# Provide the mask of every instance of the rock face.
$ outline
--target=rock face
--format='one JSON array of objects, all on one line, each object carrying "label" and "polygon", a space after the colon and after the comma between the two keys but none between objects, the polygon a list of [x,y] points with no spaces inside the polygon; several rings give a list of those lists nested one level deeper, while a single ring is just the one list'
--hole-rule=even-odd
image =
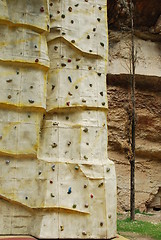
[{"label": "rock face", "polygon": [[[146,210],[157,194],[161,185],[161,164],[160,160],[161,152],[161,124],[160,120],[161,116],[161,98],[160,93],[153,88],[147,87],[146,78],[144,80],[144,88],[139,84],[140,76],[137,76],[136,81],[136,112],[137,116],[136,137],[136,208],[142,210]],[[127,135],[127,129],[129,118],[128,110],[129,94],[130,90],[126,87],[131,84],[127,81],[128,75],[116,76],[109,75],[108,80],[108,88],[109,110],[108,116],[109,138],[109,147],[108,149],[110,158],[115,161],[117,174],[118,188],[118,210],[129,210],[129,207],[130,165],[125,153],[128,140]],[[126,86],[121,84],[122,81],[126,82]],[[151,77],[149,77],[152,81],[156,81]],[[158,208],[160,207],[157,203]]]},{"label": "rock face", "polygon": [[[152,209],[157,210],[161,209],[160,193],[161,189],[161,62],[160,26],[160,4],[156,1],[134,1],[135,9],[135,47],[136,69],[136,158],[136,208],[142,210]],[[130,111],[131,107],[130,100],[130,75],[131,39],[129,28],[129,22],[125,20],[128,15],[128,1],[123,1],[119,0],[116,5],[113,1],[109,1],[109,26],[110,30],[109,37],[109,73],[107,78],[109,109],[108,114],[109,143],[108,147],[109,157],[115,162],[116,166],[118,186],[118,208],[120,211],[125,210],[129,210],[130,198],[130,166],[127,153],[129,148],[129,129],[131,115]],[[121,14],[120,6],[124,6],[124,10]],[[116,14],[111,14],[112,9]],[[148,16],[151,16],[149,21]]]},{"label": "rock face", "polygon": [[[160,33],[160,4],[156,4],[152,1],[134,1],[135,10],[134,14],[135,30],[135,39],[136,90],[136,180],[136,207],[143,211],[149,209],[161,209],[160,195],[161,183],[161,106],[161,72],[160,35],[151,33]],[[118,210],[129,210],[130,198],[130,166],[129,162],[130,156],[130,144],[129,140],[130,134],[131,108],[130,85],[130,75],[131,41],[131,35],[129,29],[129,21],[125,20],[129,17],[128,5],[128,1],[120,1],[115,2],[109,0],[109,17],[110,39],[109,44],[110,48],[109,57],[109,73],[107,77],[109,107],[108,116],[109,138],[108,150],[110,158],[115,162],[116,166],[118,186]],[[112,17],[112,11],[115,12]],[[150,15],[150,21],[147,20]]]}]

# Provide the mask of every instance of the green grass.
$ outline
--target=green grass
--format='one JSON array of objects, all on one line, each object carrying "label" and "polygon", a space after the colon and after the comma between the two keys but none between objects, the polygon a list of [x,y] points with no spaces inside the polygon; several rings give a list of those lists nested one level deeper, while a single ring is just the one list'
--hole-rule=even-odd
[{"label": "green grass", "polygon": [[118,232],[134,232],[144,236],[148,236],[152,238],[157,240],[161,240],[161,223],[157,224],[153,224],[149,222],[140,221],[136,220],[137,221],[131,221],[130,218],[128,218],[124,220],[118,220],[117,223],[117,228]]}]

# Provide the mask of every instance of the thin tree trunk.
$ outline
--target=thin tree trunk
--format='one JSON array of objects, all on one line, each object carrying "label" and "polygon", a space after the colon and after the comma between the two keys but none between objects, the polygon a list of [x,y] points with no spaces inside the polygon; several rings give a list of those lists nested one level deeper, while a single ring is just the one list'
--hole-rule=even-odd
[{"label": "thin tree trunk", "polygon": [[135,220],[135,61],[134,36],[134,19],[133,12],[134,14],[133,8],[133,4],[132,0],[130,2],[130,7],[131,25],[131,41],[132,45],[131,52],[131,73],[130,71],[131,79],[131,92],[132,110],[132,158],[130,162],[131,166],[131,185],[130,204],[130,216],[131,220]]}]

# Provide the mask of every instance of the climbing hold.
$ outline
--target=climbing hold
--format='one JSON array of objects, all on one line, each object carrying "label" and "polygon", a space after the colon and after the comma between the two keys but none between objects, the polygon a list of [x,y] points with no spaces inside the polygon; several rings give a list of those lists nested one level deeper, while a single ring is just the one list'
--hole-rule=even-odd
[{"label": "climbing hold", "polygon": [[105,106],[105,102],[102,102],[102,106]]},{"label": "climbing hold", "polygon": [[70,76],[68,76],[68,80],[69,80],[71,84],[72,80]]},{"label": "climbing hold", "polygon": [[72,43],[75,43],[75,40],[71,40]]},{"label": "climbing hold", "polygon": [[100,22],[100,18],[97,18],[97,21]]},{"label": "climbing hold", "polygon": [[64,226],[60,226],[60,230],[63,231],[64,230]]},{"label": "climbing hold", "polygon": [[51,197],[55,197],[56,196],[52,193],[51,192]]},{"label": "climbing hold", "polygon": [[72,12],[72,7],[69,7],[68,10],[70,12]]},{"label": "climbing hold", "polygon": [[103,222],[100,222],[100,226],[102,227],[103,226]]},{"label": "climbing hold", "polygon": [[72,96],[72,93],[68,92],[68,95],[71,96]]},{"label": "climbing hold", "polygon": [[88,128],[84,128],[83,130],[86,134],[88,132]]},{"label": "climbing hold", "polygon": [[75,205],[74,203],[72,207],[75,209],[77,207],[76,203]]},{"label": "climbing hold", "polygon": [[39,59],[35,59],[35,62],[38,63],[39,61]]},{"label": "climbing hold", "polygon": [[28,200],[28,197],[26,195],[25,199]]},{"label": "climbing hold", "polygon": [[108,216],[109,219],[112,217],[110,213]]},{"label": "climbing hold", "polygon": [[87,145],[89,145],[88,141],[86,144]]},{"label": "climbing hold", "polygon": [[66,116],[66,120],[69,120],[69,118],[70,117]]},{"label": "climbing hold", "polygon": [[84,188],[87,188],[87,184],[84,184]]},{"label": "climbing hold", "polygon": [[88,234],[84,231],[83,230],[82,235],[86,236],[84,235],[86,235]]},{"label": "climbing hold", "polygon": [[53,164],[52,167],[51,167],[54,172],[55,170],[55,164]]},{"label": "climbing hold", "polygon": [[80,61],[81,59],[80,58],[76,58],[76,61]]},{"label": "climbing hold", "polygon": [[67,65],[64,63],[62,63],[61,66],[64,67]]},{"label": "climbing hold", "polygon": [[92,199],[94,197],[92,193],[90,196]]},{"label": "climbing hold", "polygon": [[86,103],[86,100],[84,99],[81,100],[83,101],[81,102]]},{"label": "climbing hold", "polygon": [[97,73],[98,76],[101,76],[101,73]]},{"label": "climbing hold", "polygon": [[70,59],[68,59],[68,63],[71,63],[72,60]]},{"label": "climbing hold", "polygon": [[78,7],[79,5],[80,4],[76,4],[75,7]]},{"label": "climbing hold", "polygon": [[86,202],[85,207],[85,208],[89,208],[87,207],[89,206]]},{"label": "climbing hold", "polygon": [[88,157],[86,156],[83,157],[85,158],[83,159],[88,160]]},{"label": "climbing hold", "polygon": [[75,89],[78,89],[78,86],[76,84]]},{"label": "climbing hold", "polygon": [[51,148],[56,148],[57,146],[56,142],[55,144],[54,142],[51,146],[53,147]]},{"label": "climbing hold", "polygon": [[92,84],[89,84],[90,87],[92,87]]},{"label": "climbing hold", "polygon": [[90,66],[89,65],[88,70],[91,70],[93,68]]},{"label": "climbing hold", "polygon": [[69,140],[67,144],[69,147],[71,144],[71,142]]},{"label": "climbing hold", "polygon": [[64,13],[63,15],[62,13],[61,18],[63,18],[64,20],[65,16]]},{"label": "climbing hold", "polygon": [[96,30],[96,28],[93,28],[94,33]]},{"label": "climbing hold", "polygon": [[53,3],[50,3],[50,6],[53,6]]},{"label": "climbing hold", "polygon": [[110,170],[110,168],[106,168],[106,172],[109,172]]},{"label": "climbing hold", "polygon": [[103,182],[101,182],[98,186],[98,187],[102,187],[103,186]]},{"label": "climbing hold", "polygon": [[87,39],[90,39],[90,35],[87,35]]},{"label": "climbing hold", "polygon": [[58,48],[57,46],[54,46],[54,47],[55,52]]},{"label": "climbing hold", "polygon": [[67,192],[67,194],[71,194],[72,191],[70,186]]},{"label": "climbing hold", "polygon": [[102,7],[99,7],[99,10],[102,10]]},{"label": "climbing hold", "polygon": [[79,170],[79,166],[75,166],[75,170]]},{"label": "climbing hold", "polygon": [[89,52],[92,52],[92,50],[89,50]]},{"label": "climbing hold", "polygon": [[10,162],[10,160],[6,160],[6,161],[7,166]]},{"label": "climbing hold", "polygon": [[76,69],[79,69],[79,65],[78,66],[77,64]]},{"label": "climbing hold", "polygon": [[44,12],[44,7],[41,7],[40,10],[40,12]]},{"label": "climbing hold", "polygon": [[50,13],[50,20],[53,16],[52,13],[51,15]]},{"label": "climbing hold", "polygon": [[11,99],[13,97],[10,95],[8,95],[8,99]]},{"label": "climbing hold", "polygon": [[58,9],[57,14],[60,14],[60,11]]},{"label": "climbing hold", "polygon": [[33,46],[36,48],[37,48],[37,45]]},{"label": "climbing hold", "polygon": [[100,42],[100,44],[103,48],[104,47],[104,43]]},{"label": "climbing hold", "polygon": [[53,126],[58,126],[60,124],[57,122],[53,122]]},{"label": "climbing hold", "polygon": [[100,95],[103,96],[103,92],[100,92]]},{"label": "climbing hold", "polygon": [[12,82],[12,79],[8,79],[8,80],[5,81],[9,83]]},{"label": "climbing hold", "polygon": [[17,75],[19,75],[19,71],[16,71]]},{"label": "climbing hold", "polygon": [[69,106],[70,106],[70,102],[67,102],[66,105]]},{"label": "climbing hold", "polygon": [[52,85],[52,90],[54,90],[55,86],[56,85]]},{"label": "climbing hold", "polygon": [[38,174],[41,175],[42,173],[42,171],[39,171]]},{"label": "climbing hold", "polygon": [[2,135],[0,135],[0,141],[2,139]]},{"label": "climbing hold", "polygon": [[74,22],[74,20],[71,20],[71,24],[75,23]]},{"label": "climbing hold", "polygon": [[27,100],[30,102],[28,103],[32,103],[30,104],[34,103],[34,100],[29,100],[31,99]]},{"label": "climbing hold", "polygon": [[54,181],[50,180],[50,184],[53,184],[53,182]]},{"label": "climbing hold", "polygon": [[30,86],[30,89],[33,89],[33,86]]}]

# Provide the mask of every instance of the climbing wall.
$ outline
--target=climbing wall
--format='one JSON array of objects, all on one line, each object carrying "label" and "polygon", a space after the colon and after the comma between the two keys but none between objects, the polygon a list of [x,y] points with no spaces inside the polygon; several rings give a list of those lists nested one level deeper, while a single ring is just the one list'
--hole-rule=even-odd
[{"label": "climbing wall", "polygon": [[41,239],[62,238],[80,238],[109,239],[115,237],[116,233],[116,181],[114,164],[107,157],[107,109],[108,109],[106,92],[107,54],[107,33],[106,0],[85,0],[81,1],[73,0],[18,0],[0,0],[0,117],[0,234],[20,234],[31,235]]}]

